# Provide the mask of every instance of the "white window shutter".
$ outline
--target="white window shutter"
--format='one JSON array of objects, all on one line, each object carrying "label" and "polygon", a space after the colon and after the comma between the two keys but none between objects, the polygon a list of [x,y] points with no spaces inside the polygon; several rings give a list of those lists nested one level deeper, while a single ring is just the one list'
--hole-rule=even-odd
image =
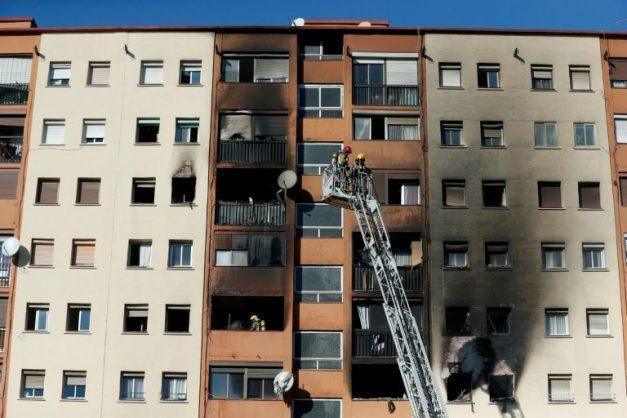
[{"label": "white window shutter", "polygon": [[255,81],[273,80],[274,81],[288,80],[289,70],[289,60],[284,58],[276,59],[263,59],[255,59],[254,63]]},{"label": "white window shutter", "polygon": [[96,85],[104,85],[108,84],[109,80],[109,75],[110,67],[106,66],[93,66],[92,69],[91,80],[91,84]]},{"label": "white window shutter", "polygon": [[104,138],[105,136],[105,125],[103,124],[90,124],[86,125],[86,137],[89,138]]},{"label": "white window shutter", "polygon": [[64,135],[65,125],[62,123],[47,123],[45,126],[45,135],[43,143],[46,144],[51,144],[55,145],[64,143]]},{"label": "white window shutter", "polygon": [[14,57],[7,57],[5,58],[0,58],[0,84],[12,84],[16,83],[23,84],[29,84],[30,80],[31,66],[32,58]]},{"label": "white window shutter", "polygon": [[417,85],[417,61],[413,60],[386,60],[386,85],[410,85],[412,86]]},{"label": "white window shutter", "polygon": [[442,86],[461,86],[461,75],[459,69],[441,69],[442,82]]},{"label": "white window shutter", "polygon": [[159,66],[145,66],[143,70],[143,84],[163,84],[163,67]]}]

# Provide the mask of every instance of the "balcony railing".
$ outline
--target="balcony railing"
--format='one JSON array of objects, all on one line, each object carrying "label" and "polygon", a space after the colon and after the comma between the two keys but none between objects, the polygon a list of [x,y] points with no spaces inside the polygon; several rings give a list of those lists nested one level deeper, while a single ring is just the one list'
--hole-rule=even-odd
[{"label": "balcony railing", "polygon": [[11,84],[0,84],[0,105],[10,105],[23,104],[27,103],[29,90],[29,84],[21,84],[13,83]]},{"label": "balcony railing", "polygon": [[[379,285],[373,267],[365,266],[354,266],[353,273],[353,291],[379,291]],[[403,281],[405,291],[422,291],[422,267],[398,267],[399,273]]]},{"label": "balcony railing", "polygon": [[265,142],[261,141],[231,140],[219,141],[218,161],[221,162],[278,165],[284,166],[286,162],[287,141],[269,141]]},{"label": "balcony railing", "polygon": [[353,330],[353,357],[370,358],[377,358],[396,357],[396,351],[391,333],[387,330]]},{"label": "balcony railing", "polygon": [[394,106],[418,106],[419,102],[417,86],[406,86],[396,85],[392,86],[380,85],[353,85],[353,105]]},{"label": "balcony railing", "polygon": [[4,352],[5,350],[5,346],[6,328],[4,327],[0,327],[0,353]]},{"label": "balcony railing", "polygon": [[0,255],[0,287],[9,287],[10,283],[11,263],[11,258]]},{"label": "balcony railing", "polygon": [[22,153],[23,137],[0,137],[0,163],[18,163],[21,161]]},{"label": "balcony railing", "polygon": [[216,214],[216,224],[223,225],[285,225],[285,210],[284,205],[280,202],[251,203],[245,202],[229,202],[219,201],[217,205]]}]

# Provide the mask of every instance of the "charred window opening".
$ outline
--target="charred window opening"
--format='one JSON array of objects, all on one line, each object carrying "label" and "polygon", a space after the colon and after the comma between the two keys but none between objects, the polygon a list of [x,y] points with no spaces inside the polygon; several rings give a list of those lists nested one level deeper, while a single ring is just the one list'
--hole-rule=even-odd
[{"label": "charred window opening", "polygon": [[285,238],[283,234],[260,233],[255,233],[229,234],[215,234],[215,266],[220,267],[247,267],[245,266],[258,267],[284,266],[286,257]]},{"label": "charred window opening", "polygon": [[487,327],[489,335],[507,335],[510,333],[511,321],[511,308],[487,308]]},{"label": "charred window opening", "polygon": [[172,191],[171,202],[175,204],[186,203],[190,203],[194,201],[195,195],[196,177],[195,177],[191,161],[186,161],[183,165],[174,175],[172,179]]},{"label": "charred window opening", "polygon": [[220,81],[230,83],[284,83],[288,82],[289,76],[289,56],[286,54],[275,54],[264,54],[255,56],[247,54],[226,54],[222,62],[222,77]]},{"label": "charred window opening", "polygon": [[244,297],[214,296],[211,303],[212,309],[211,328],[217,330],[250,331],[279,331],[283,329],[284,325],[284,300],[280,297]]},{"label": "charred window opening", "polygon": [[181,306],[175,305],[166,305],[165,332],[174,333],[189,333],[190,317],[190,306],[186,305]]},{"label": "charred window opening", "polygon": [[352,397],[355,399],[376,399],[380,398],[389,399],[401,399],[405,397],[405,390],[398,366],[395,362],[388,364],[352,364]]},{"label": "charred window opening", "polygon": [[514,375],[493,375],[489,376],[489,393],[491,402],[506,402],[514,400]]},{"label": "charred window opening", "polygon": [[484,181],[482,185],[483,187],[483,199],[484,207],[507,207],[506,194],[506,185],[505,181]]},{"label": "charred window opening", "polygon": [[452,336],[457,336],[470,335],[471,331],[470,322],[470,312],[468,307],[447,307],[445,311],[445,318],[446,334]]},{"label": "charred window opening", "polygon": [[305,60],[341,60],[343,55],[343,37],[342,33],[332,32],[322,32],[320,33],[305,33],[300,36],[299,41],[300,46],[299,51],[301,58]]},{"label": "charred window opening", "polygon": [[446,383],[447,401],[452,402],[467,402],[471,401],[471,395],[472,391],[471,382],[471,373],[465,372],[462,371],[460,363],[449,363],[449,375],[446,379]]}]

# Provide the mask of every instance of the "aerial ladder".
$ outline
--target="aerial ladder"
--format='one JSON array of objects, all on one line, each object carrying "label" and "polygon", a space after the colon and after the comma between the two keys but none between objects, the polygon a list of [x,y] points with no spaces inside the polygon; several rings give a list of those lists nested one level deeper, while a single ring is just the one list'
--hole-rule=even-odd
[{"label": "aerial ladder", "polygon": [[370,258],[382,295],[383,307],[395,346],[397,354],[397,362],[414,418],[448,418],[439,388],[431,368],[418,326],[410,308],[399,272],[391,250],[390,239],[382,217],[381,210],[374,188],[371,172],[362,165],[352,167],[347,164],[340,164],[335,161],[323,171],[322,182],[323,198],[327,203],[354,211],[366,251]]}]

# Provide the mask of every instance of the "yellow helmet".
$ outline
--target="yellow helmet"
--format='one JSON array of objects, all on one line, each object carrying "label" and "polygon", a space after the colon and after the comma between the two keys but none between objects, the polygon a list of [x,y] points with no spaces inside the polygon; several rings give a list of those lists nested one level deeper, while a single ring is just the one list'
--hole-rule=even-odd
[{"label": "yellow helmet", "polygon": [[255,321],[259,319],[257,315],[252,315],[250,318],[251,321]]},{"label": "yellow helmet", "polygon": [[365,155],[362,153],[360,153],[357,155],[357,159],[365,159]]}]

